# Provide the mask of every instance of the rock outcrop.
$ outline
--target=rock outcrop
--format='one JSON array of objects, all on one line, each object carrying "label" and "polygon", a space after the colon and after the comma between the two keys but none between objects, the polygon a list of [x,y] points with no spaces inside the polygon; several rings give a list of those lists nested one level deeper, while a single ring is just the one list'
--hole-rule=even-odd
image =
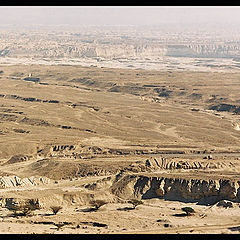
[{"label": "rock outcrop", "polygon": [[152,177],[141,175],[124,175],[114,182],[111,188],[112,193],[124,199],[129,199],[135,197],[145,199],[154,198],[158,198],[188,202],[197,202],[200,204],[213,204],[219,201],[224,199],[229,200],[235,202],[240,202],[240,180],[236,181],[223,179],[216,180],[212,179],[205,180],[200,178],[186,179],[182,178],[164,177]]},{"label": "rock outcrop", "polygon": [[40,207],[39,200],[37,199],[31,199],[13,198],[0,198],[0,205],[9,209],[10,210],[17,211],[15,210],[20,210],[24,208],[24,206],[28,206],[32,209],[39,209]]},{"label": "rock outcrop", "polygon": [[[192,160],[186,160],[174,159],[158,158],[160,159],[155,158],[151,158],[146,160],[145,164],[148,169],[149,170],[168,169],[172,170],[175,169],[220,169],[230,167],[234,167],[234,165],[232,162],[216,161],[212,162],[212,161],[205,160],[199,161],[201,160],[196,161]],[[211,155],[210,155],[205,158],[210,159],[211,159]]]},{"label": "rock outcrop", "polygon": [[15,155],[10,158],[4,165],[9,164],[14,164],[15,163],[27,161],[29,158],[29,156],[24,156],[26,155],[18,154],[20,155]]},{"label": "rock outcrop", "polygon": [[24,178],[20,178],[17,176],[2,176],[4,177],[0,177],[0,189],[13,188],[25,186],[35,186],[42,185],[50,183],[50,179],[49,179],[46,177],[33,177],[35,176]]}]

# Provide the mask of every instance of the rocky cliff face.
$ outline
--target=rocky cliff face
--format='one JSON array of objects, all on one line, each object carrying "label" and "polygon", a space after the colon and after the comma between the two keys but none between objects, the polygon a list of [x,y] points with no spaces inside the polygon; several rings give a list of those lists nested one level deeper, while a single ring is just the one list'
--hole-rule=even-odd
[{"label": "rocky cliff face", "polygon": [[218,58],[227,58],[236,57],[238,56],[240,52],[240,48],[238,44],[227,44],[222,43],[224,44],[187,44],[171,45],[167,46],[167,51],[166,55],[168,56],[179,57],[199,57]]},{"label": "rocky cliff face", "polygon": [[26,186],[33,186],[42,185],[50,183],[50,179],[49,179],[45,177],[34,177],[34,176],[26,178],[20,178],[17,176],[2,176],[4,177],[0,177],[0,189],[11,188]]},{"label": "rocky cliff face", "polygon": [[229,44],[225,43],[227,44],[201,44],[187,45],[189,46],[187,47],[200,56],[209,57],[233,57],[239,55],[240,49],[240,48],[239,44],[233,43],[235,44]]},{"label": "rocky cliff face", "polygon": [[152,177],[141,175],[142,176],[132,175],[126,175],[115,181],[111,189],[114,194],[124,199],[128,199],[134,197],[145,199],[152,198],[159,198],[171,200],[175,200],[187,202],[197,202],[200,204],[213,204],[219,201],[224,199],[236,202],[240,202],[240,181],[234,181],[222,179],[216,180],[212,180],[195,179],[190,179],[167,177]]},{"label": "rocky cliff face", "polygon": [[122,45],[105,45],[97,46],[96,49],[96,56],[99,57],[111,59],[114,58],[133,58],[137,57],[142,58],[151,57],[149,58],[161,57],[165,55],[167,51],[165,47],[161,46],[142,45],[138,46],[121,44]]},{"label": "rocky cliff face", "polygon": [[[221,169],[230,167],[234,167],[234,165],[231,161],[227,162],[221,161],[215,161],[213,162],[204,160],[194,160],[190,161],[188,160],[159,158],[151,158],[146,160],[145,164],[148,170],[152,171],[162,169],[167,169],[165,170],[172,169]],[[207,156],[211,158],[211,155]]]},{"label": "rocky cliff face", "polygon": [[152,59],[164,56],[181,57],[189,57],[228,58],[234,58],[239,56],[240,52],[240,48],[239,44],[232,44],[224,43],[220,44],[216,43],[210,44],[199,44],[195,43],[191,44],[176,44],[148,43],[128,43],[123,41],[122,43],[94,43],[96,42],[88,43],[71,42],[63,44],[57,41],[49,41],[47,46],[43,46],[41,42],[32,42],[30,46],[23,41],[22,45],[16,44],[2,43],[0,46],[0,56],[4,56],[15,57],[19,56],[44,57],[63,57],[82,58],[80,57],[95,58],[97,57],[106,59],[123,58],[148,58]]},{"label": "rocky cliff face", "polygon": [[137,57],[142,58],[148,57],[152,58],[164,56],[167,51],[165,47],[160,45],[142,45],[122,44],[94,44],[76,44],[71,45],[49,44],[48,48],[43,48],[39,45],[34,45],[30,47],[23,46],[20,48],[15,45],[10,46],[8,51],[2,50],[0,45],[0,56],[5,56],[14,57],[21,56],[44,57],[68,57],[79,58],[83,57],[90,58],[94,58],[98,57],[106,59],[121,58],[133,58]]},{"label": "rocky cliff face", "polygon": [[35,209],[39,208],[40,207],[39,200],[37,199],[31,199],[13,198],[0,198],[0,206],[8,208],[10,210],[20,210],[22,206],[23,207],[27,205],[31,207],[35,207]]}]

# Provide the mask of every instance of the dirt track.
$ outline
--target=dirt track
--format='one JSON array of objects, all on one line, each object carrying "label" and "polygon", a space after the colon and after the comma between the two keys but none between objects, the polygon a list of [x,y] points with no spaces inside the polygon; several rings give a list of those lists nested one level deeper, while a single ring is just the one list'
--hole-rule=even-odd
[{"label": "dirt track", "polygon": [[[238,114],[230,111],[236,111],[239,98],[239,72],[231,73],[177,71],[167,72],[126,69],[51,65],[15,65],[1,66],[0,119],[0,132],[1,136],[0,151],[2,183],[0,191],[2,206],[2,212],[0,232],[43,233],[198,233],[235,233],[227,228],[239,226],[239,197],[238,192],[240,147],[239,132],[233,127],[233,123],[238,121]],[[185,198],[193,196],[201,198],[203,194],[224,195],[226,201],[230,201],[233,207],[227,208],[216,206],[217,202],[210,205],[201,205],[188,201],[170,201],[157,197],[153,194],[158,188],[162,195],[173,189],[181,189]],[[12,216],[13,212],[6,208],[6,203],[13,199],[17,200],[36,199],[40,201],[41,209],[33,212],[31,216]],[[50,182],[24,185],[20,180],[31,176],[48,178]],[[177,217],[185,205],[196,209],[197,214],[190,217]],[[97,211],[88,211],[92,199],[108,202]],[[142,204],[133,209],[128,199],[144,196],[149,192]],[[40,79],[40,83],[27,82],[15,76],[28,76],[29,72]],[[224,102],[230,108],[229,112],[208,110],[212,105],[220,106]],[[153,162],[155,157],[159,162],[166,157],[168,165],[147,165],[147,161]],[[57,215],[51,215],[52,204],[64,207]],[[154,190],[152,179],[159,181],[159,185]],[[63,227],[57,230],[57,225],[61,222],[68,222]],[[167,179],[163,188],[160,182],[161,178]],[[135,176],[142,176],[137,183],[133,182]],[[18,176],[19,184],[14,183],[14,176]],[[224,187],[225,179],[230,180],[229,184]],[[218,221],[224,217],[225,225]]]}]

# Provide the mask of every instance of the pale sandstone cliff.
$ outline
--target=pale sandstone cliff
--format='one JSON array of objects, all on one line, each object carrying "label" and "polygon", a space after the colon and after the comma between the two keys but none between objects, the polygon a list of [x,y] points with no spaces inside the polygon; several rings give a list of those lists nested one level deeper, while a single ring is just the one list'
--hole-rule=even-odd
[{"label": "pale sandstone cliff", "polygon": [[166,177],[152,177],[141,175],[140,176],[134,175],[126,175],[121,178],[114,183],[112,187],[112,192],[123,199],[127,199],[131,198],[136,197],[144,199],[151,198],[160,198],[172,200],[177,200],[187,202],[198,202],[204,204],[208,203],[213,204],[220,200],[224,199],[236,202],[240,202],[240,180],[214,179],[208,179],[208,180],[193,178],[186,179],[182,178]]}]

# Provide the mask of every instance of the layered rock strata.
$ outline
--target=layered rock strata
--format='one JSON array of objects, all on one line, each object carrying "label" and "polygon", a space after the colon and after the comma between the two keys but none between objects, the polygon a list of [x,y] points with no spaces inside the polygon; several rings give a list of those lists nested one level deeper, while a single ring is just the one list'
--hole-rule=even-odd
[{"label": "layered rock strata", "polygon": [[121,177],[113,183],[113,185],[111,189],[114,194],[124,199],[127,199],[135,197],[143,199],[158,198],[181,201],[186,202],[197,202],[200,204],[213,204],[219,201],[224,199],[236,202],[240,202],[240,180],[232,180],[222,179],[216,180],[210,179],[206,180],[199,178],[198,180],[197,178],[189,179],[169,177],[152,177],[141,175],[126,175]]}]

